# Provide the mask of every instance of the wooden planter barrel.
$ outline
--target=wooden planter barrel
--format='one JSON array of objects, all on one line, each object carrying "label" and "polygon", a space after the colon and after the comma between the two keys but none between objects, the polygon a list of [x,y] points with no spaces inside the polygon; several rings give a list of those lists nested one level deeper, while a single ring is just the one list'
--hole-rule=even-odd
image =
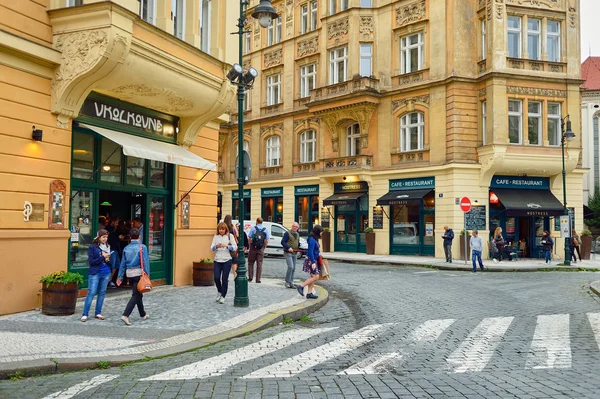
[{"label": "wooden planter barrel", "polygon": [[215,284],[214,279],[214,263],[193,262],[193,286],[212,286]]},{"label": "wooden planter barrel", "polygon": [[583,260],[590,260],[591,255],[592,243],[592,236],[581,236],[581,240],[582,242],[580,248],[581,256]]},{"label": "wooden planter barrel", "polygon": [[374,231],[369,233],[365,233],[366,249],[366,253],[369,254],[374,254],[375,252],[375,235]]},{"label": "wooden planter barrel", "polygon": [[57,316],[74,315],[78,294],[78,283],[72,283],[65,284],[61,283],[52,283],[48,286],[43,283],[42,290],[42,313],[46,315]]},{"label": "wooden planter barrel", "polygon": [[327,232],[322,232],[321,238],[322,242],[322,251],[325,252],[331,252],[331,234],[328,230]]}]

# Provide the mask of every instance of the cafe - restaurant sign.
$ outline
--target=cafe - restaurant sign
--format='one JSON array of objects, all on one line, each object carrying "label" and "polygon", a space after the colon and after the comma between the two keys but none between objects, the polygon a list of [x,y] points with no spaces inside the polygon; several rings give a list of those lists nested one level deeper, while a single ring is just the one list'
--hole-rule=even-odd
[{"label": "cafe - restaurant sign", "polygon": [[358,182],[346,183],[334,183],[334,193],[338,193],[361,192],[368,192],[368,183],[363,181]]},{"label": "cafe - restaurant sign", "polygon": [[491,189],[497,188],[518,189],[525,189],[548,190],[550,189],[549,178],[541,177],[527,177],[505,176],[494,176],[490,185]]},{"label": "cafe - restaurant sign", "polygon": [[418,189],[435,189],[435,177],[425,177],[421,178],[398,179],[389,181],[389,191],[405,190]]}]

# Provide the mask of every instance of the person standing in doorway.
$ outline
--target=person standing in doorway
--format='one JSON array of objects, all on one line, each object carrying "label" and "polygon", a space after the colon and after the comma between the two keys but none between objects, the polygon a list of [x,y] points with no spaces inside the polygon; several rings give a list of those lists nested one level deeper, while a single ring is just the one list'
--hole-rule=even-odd
[{"label": "person standing in doorway", "polygon": [[504,248],[504,239],[502,233],[502,229],[501,227],[497,227],[492,238],[493,241],[497,250],[496,254],[497,258],[493,258],[494,262],[498,263],[498,262],[502,263],[502,259]]},{"label": "person standing in doorway", "polygon": [[93,241],[88,250],[88,260],[89,264],[88,275],[88,290],[81,319],[82,322],[86,322],[93,298],[97,295],[95,311],[95,318],[102,320],[106,319],[101,313],[107,289],[107,286],[111,276],[110,255],[110,248],[107,243],[108,237],[108,231],[104,229],[100,229],[96,237]]},{"label": "person standing in doorway", "polygon": [[309,273],[310,277],[302,283],[296,286],[297,289],[300,295],[304,296],[304,287],[307,287],[307,291],[306,298],[311,299],[317,299],[319,296],[312,294],[315,282],[320,279],[320,256],[321,258],[319,241],[323,230],[321,226],[317,224],[313,228],[308,239],[308,248],[303,267],[303,271]]},{"label": "person standing in doorway", "polygon": [[475,273],[477,269],[476,260],[478,263],[482,272],[485,269],[482,260],[483,242],[482,238],[478,236],[478,230],[474,229],[471,234],[470,242],[470,246],[472,253],[472,258],[473,272]]},{"label": "person standing in doorway", "polygon": [[299,239],[300,239],[298,231],[299,229],[299,225],[296,221],[292,225],[291,230],[285,232],[281,241],[282,246],[284,251],[284,256],[287,266],[287,270],[285,280],[285,286],[288,288],[295,288],[293,283],[296,264],[297,254],[299,247]]},{"label": "person standing in doorway", "polygon": [[142,243],[143,243],[144,235],[144,226],[142,222],[140,217],[137,217],[133,219],[132,224],[133,227],[139,230],[140,235],[139,238],[139,242]]},{"label": "person standing in doorway", "polygon": [[147,247],[140,242],[140,231],[136,228],[132,228],[129,233],[131,240],[130,244],[124,248],[121,260],[117,282],[117,286],[120,286],[126,274],[132,287],[132,295],[123,313],[121,320],[128,326],[132,325],[129,318],[135,306],[137,306],[140,317],[144,320],[150,318],[144,308],[143,299],[143,295],[137,288],[140,278],[144,271],[150,276],[149,253]]},{"label": "person standing in doorway", "polygon": [[452,263],[452,242],[454,238],[454,233],[452,229],[447,226],[444,226],[444,230],[445,232],[443,236],[442,234],[443,241],[443,245],[447,264],[448,263]]},{"label": "person standing in doorway", "polygon": [[260,216],[256,220],[256,225],[251,228],[249,235],[249,242],[250,246],[248,260],[248,281],[251,282],[254,277],[254,264],[256,261],[256,283],[261,283],[262,267],[265,249],[268,245],[268,242],[270,237],[267,229],[262,224],[263,220]]},{"label": "person standing in doorway", "polygon": [[545,263],[546,265],[550,264],[551,256],[551,254],[553,247],[554,242],[549,233],[547,230],[544,230],[541,241],[545,255]]},{"label": "person standing in doorway", "polygon": [[220,222],[217,227],[217,234],[214,235],[211,246],[211,250],[215,252],[214,259],[214,279],[218,294],[216,301],[222,304],[224,304],[228,289],[228,284],[229,274],[231,270],[232,262],[231,252],[235,252],[237,249],[235,238],[229,231],[227,224],[224,222]]},{"label": "person standing in doorway", "polygon": [[117,227],[119,223],[119,217],[111,217],[109,224],[106,229],[109,233],[108,238],[108,244],[112,250],[110,261],[111,266],[112,270],[110,280],[108,286],[110,288],[116,288],[115,280],[120,264],[120,243],[119,232],[117,231]]}]

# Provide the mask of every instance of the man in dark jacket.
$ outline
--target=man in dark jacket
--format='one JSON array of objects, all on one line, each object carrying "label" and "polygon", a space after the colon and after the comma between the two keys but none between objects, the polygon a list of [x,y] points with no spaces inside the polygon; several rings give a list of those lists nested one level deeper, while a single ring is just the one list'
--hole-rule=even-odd
[{"label": "man in dark jacket", "polygon": [[454,238],[454,233],[452,229],[447,226],[444,226],[444,230],[445,232],[443,236],[442,235],[444,250],[447,264],[448,263],[452,263],[452,242]]}]

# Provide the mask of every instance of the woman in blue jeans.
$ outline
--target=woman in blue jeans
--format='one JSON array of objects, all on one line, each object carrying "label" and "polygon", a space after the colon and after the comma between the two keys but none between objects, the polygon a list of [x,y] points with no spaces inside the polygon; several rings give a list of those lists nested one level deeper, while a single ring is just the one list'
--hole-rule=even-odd
[{"label": "woman in blue jeans", "polygon": [[101,320],[105,320],[101,313],[107,288],[111,275],[111,270],[110,259],[111,253],[110,248],[107,243],[108,237],[108,231],[101,228],[88,250],[88,260],[89,264],[88,275],[88,290],[84,305],[83,313],[80,320],[86,323],[93,298],[97,295],[95,311],[95,318]]},{"label": "woman in blue jeans", "polygon": [[224,304],[228,289],[228,280],[232,265],[232,259],[231,252],[235,252],[237,249],[237,245],[235,241],[235,237],[229,231],[228,225],[222,222],[217,225],[217,233],[213,238],[211,245],[211,249],[215,252],[214,259],[214,279],[218,294],[215,301]]},{"label": "woman in blue jeans", "polygon": [[553,247],[554,242],[549,233],[547,230],[544,230],[541,240],[541,244],[543,245],[543,248],[545,256],[545,264],[549,264],[551,260],[551,254]]}]

